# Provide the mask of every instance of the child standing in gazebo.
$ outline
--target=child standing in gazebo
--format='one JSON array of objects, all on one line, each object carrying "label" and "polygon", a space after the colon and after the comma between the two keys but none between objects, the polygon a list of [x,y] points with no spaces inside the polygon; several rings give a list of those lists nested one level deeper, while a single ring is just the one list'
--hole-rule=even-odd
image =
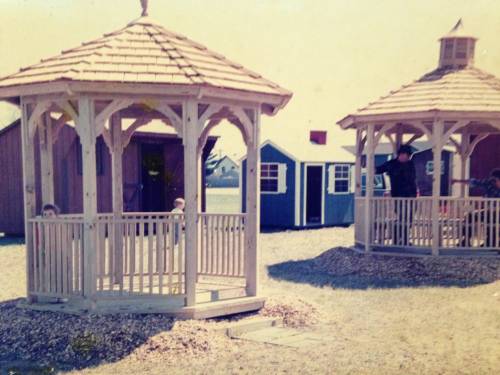
[{"label": "child standing in gazebo", "polygon": [[174,241],[175,245],[177,245],[179,241],[179,236],[182,229],[180,224],[178,224],[183,222],[182,214],[183,215],[184,214],[185,202],[186,201],[182,198],[177,198],[174,202],[174,209],[170,213],[175,214],[174,219],[175,222],[174,227]]}]

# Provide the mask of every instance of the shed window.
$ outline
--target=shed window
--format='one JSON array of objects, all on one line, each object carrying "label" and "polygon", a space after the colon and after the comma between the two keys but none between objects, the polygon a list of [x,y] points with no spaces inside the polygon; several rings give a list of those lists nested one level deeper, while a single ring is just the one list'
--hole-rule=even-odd
[{"label": "shed window", "polygon": [[[96,138],[96,176],[100,176],[104,174],[104,152],[105,146],[102,137]],[[77,174],[81,176],[83,171],[82,156],[82,148],[81,144],[77,139],[76,156],[76,160]]]},{"label": "shed window", "polygon": [[458,39],[457,42],[455,56],[457,58],[466,58],[467,56],[467,40],[465,39]]},{"label": "shed window", "polygon": [[329,166],[329,181],[328,192],[331,194],[346,194],[351,192],[351,165],[347,164],[338,164],[340,165]]},{"label": "shed window", "polygon": [[286,193],[286,164],[276,163],[261,163],[261,193]]}]

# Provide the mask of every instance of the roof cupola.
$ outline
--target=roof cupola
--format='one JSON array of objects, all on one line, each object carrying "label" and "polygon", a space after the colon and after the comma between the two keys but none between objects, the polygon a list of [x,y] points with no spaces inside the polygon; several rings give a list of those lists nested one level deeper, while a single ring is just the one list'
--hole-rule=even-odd
[{"label": "roof cupola", "polygon": [[477,38],[464,31],[462,19],[460,19],[450,32],[441,38],[440,59],[439,68],[461,68],[473,65],[474,59],[475,46]]}]

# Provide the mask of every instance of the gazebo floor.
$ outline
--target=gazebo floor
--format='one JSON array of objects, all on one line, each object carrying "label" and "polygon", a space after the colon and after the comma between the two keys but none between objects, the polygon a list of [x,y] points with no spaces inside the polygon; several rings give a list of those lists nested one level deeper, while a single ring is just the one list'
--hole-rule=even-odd
[{"label": "gazebo floor", "polygon": [[[371,248],[371,252],[375,254],[386,255],[411,256],[421,257],[424,256],[432,256],[432,249],[427,247],[379,246],[373,245]],[[463,248],[459,249],[448,248],[439,250],[439,256],[448,256],[471,257],[500,257],[500,249]],[[364,244],[358,243],[352,248],[358,252],[365,252],[365,248]]]},{"label": "gazebo floor", "polygon": [[152,294],[145,293],[141,294],[136,292],[132,293],[115,290],[100,291],[96,293],[96,299],[91,302],[80,297],[72,298],[56,303],[47,299],[39,298],[39,301],[34,303],[20,302],[19,307],[42,311],[61,312],[80,315],[89,313],[94,314],[133,313],[139,314],[154,313],[160,313],[182,319],[203,319],[259,310],[264,306],[265,298],[259,297],[246,297],[246,291],[240,280],[220,280],[208,278],[201,278],[196,287],[196,306],[184,307],[185,300],[184,295],[161,295],[157,294],[160,286],[156,283]]}]

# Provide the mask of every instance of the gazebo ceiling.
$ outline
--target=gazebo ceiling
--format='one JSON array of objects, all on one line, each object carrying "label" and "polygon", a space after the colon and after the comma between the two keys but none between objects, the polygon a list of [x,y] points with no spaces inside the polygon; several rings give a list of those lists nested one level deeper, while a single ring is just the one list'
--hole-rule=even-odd
[{"label": "gazebo ceiling", "polygon": [[[228,92],[236,95],[240,93],[245,95],[254,94],[259,95],[262,103],[280,107],[284,106],[292,96],[291,92],[215,52],[179,34],[167,30],[147,16],[143,16],[117,31],[107,34],[100,38],[83,44],[75,48],[63,51],[60,55],[42,60],[37,64],[22,69],[18,72],[0,79],[0,98],[21,96],[22,88],[29,86],[38,86],[42,84],[81,83],[122,84],[130,89],[139,85],[179,87],[179,94],[193,93],[191,88],[200,89],[207,88],[211,95],[227,97]],[[148,91],[143,88],[140,93]],[[106,89],[101,86],[100,92]],[[158,93],[157,87],[153,93]],[[169,93],[175,92],[170,89]]]},{"label": "gazebo ceiling", "polygon": [[[449,115],[459,114],[465,118],[473,118],[477,115],[477,119],[496,118],[500,120],[500,79],[473,66],[474,45],[470,45],[456,60],[467,62],[467,65],[461,65],[453,64],[456,56],[460,53],[458,43],[465,43],[460,40],[471,40],[475,43],[475,39],[463,31],[463,25],[460,20],[448,35],[440,39],[442,44],[440,67],[426,74],[419,79],[398,89],[358,110],[338,122],[344,128],[352,127],[357,123],[363,123],[371,121],[402,121],[420,118],[431,118],[441,113],[445,117]],[[449,52],[444,50],[444,43],[448,43],[451,47]],[[454,47],[453,43],[457,43]]]}]

